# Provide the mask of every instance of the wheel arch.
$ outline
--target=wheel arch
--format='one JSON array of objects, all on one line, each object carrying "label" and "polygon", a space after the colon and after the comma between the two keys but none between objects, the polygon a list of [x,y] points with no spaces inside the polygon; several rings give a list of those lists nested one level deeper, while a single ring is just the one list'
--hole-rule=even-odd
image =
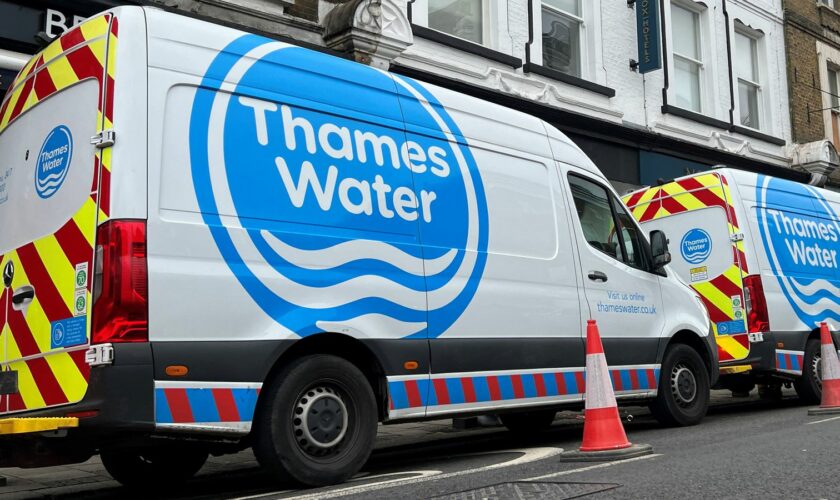
[{"label": "wheel arch", "polygon": [[[350,362],[362,372],[373,390],[377,405],[377,414],[380,421],[387,419],[388,399],[388,392],[384,369],[382,364],[374,352],[367,345],[355,338],[341,333],[319,333],[298,340],[274,361],[265,379],[267,385],[291,362],[306,356],[319,354],[336,356]],[[261,393],[258,402],[258,408],[262,406],[265,398]]]},{"label": "wheel arch", "polygon": [[658,355],[658,360],[663,360],[668,349],[675,344],[679,344],[686,345],[698,352],[704,363],[708,371],[710,378],[710,382],[717,379],[718,370],[716,352],[712,352],[712,346],[695,332],[684,329],[677,332],[669,338],[668,342],[661,345]]}]

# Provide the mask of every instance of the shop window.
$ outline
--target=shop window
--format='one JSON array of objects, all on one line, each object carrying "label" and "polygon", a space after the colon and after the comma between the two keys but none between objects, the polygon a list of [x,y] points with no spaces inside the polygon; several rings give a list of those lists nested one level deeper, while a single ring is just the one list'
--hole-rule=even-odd
[{"label": "shop window", "polygon": [[702,101],[703,85],[702,78],[703,64],[702,45],[700,25],[700,13],[677,3],[671,3],[671,38],[673,42],[674,80],[675,102],[676,106],[699,113],[702,109]]},{"label": "shop window", "polygon": [[581,77],[582,42],[583,13],[580,0],[543,0],[541,12],[542,22],[542,46],[543,66],[571,75]]}]

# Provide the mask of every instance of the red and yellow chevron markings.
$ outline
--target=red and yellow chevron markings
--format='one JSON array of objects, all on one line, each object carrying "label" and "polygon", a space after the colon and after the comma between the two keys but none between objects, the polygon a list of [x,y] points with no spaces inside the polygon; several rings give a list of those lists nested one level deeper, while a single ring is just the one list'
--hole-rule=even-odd
[{"label": "red and yellow chevron markings", "polygon": [[[624,198],[625,203],[639,222],[645,222],[677,214],[716,206],[720,207],[726,212],[729,223],[729,235],[740,233],[739,224],[726,178],[713,172],[683,179],[632,193]],[[716,323],[735,320],[732,304],[732,296],[743,296],[743,277],[748,274],[747,264],[742,241],[732,242],[733,256],[733,264],[721,274],[706,281],[691,283],[692,288],[698,293],[708,309],[717,340],[720,362],[745,359],[749,353],[748,334],[718,335]]]},{"label": "red and yellow chevron markings", "polygon": [[[89,368],[84,359],[87,344],[69,348],[51,348],[51,323],[75,317],[73,313],[76,291],[72,285],[77,265],[87,263],[89,272],[93,270],[93,247],[97,224],[105,221],[109,215],[111,152],[107,147],[91,159],[95,173],[90,195],[76,213],[55,232],[0,256],[0,270],[10,261],[15,265],[15,273],[11,287],[3,289],[0,306],[6,309],[6,321],[0,314],[0,344],[4,345],[3,369],[18,371],[19,393],[0,399],[0,413],[23,411],[76,402],[82,399],[88,388]],[[63,35],[30,60],[17,76],[0,105],[0,133],[34,106],[55,94],[83,80],[95,79],[99,84],[100,95],[96,131],[112,128],[115,61],[118,27],[117,19],[111,14],[105,14],[86,21]],[[35,298],[25,309],[17,310],[11,306],[10,291],[27,284],[33,284],[38,289]],[[91,304],[92,279],[87,279],[86,304]],[[88,314],[86,332],[89,339],[90,323]]]}]

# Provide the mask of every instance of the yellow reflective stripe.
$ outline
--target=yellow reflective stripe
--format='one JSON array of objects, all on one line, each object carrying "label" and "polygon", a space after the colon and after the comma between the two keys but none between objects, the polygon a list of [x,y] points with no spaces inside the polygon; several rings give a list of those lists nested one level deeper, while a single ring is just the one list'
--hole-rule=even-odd
[{"label": "yellow reflective stripe", "polygon": [[23,85],[14,90],[9,100],[9,102],[4,114],[0,119],[0,129],[3,129],[8,123],[15,107],[16,107],[17,103],[21,96],[23,89]]},{"label": "yellow reflective stripe", "polygon": [[106,63],[105,58],[105,38],[103,38],[90,43],[89,46],[94,56],[102,67],[104,68]]},{"label": "yellow reflective stripe", "polygon": [[[100,155],[101,164],[106,170],[111,171],[111,166],[112,148],[106,148],[101,151],[101,157]],[[106,121],[106,125],[111,122]]]},{"label": "yellow reflective stripe", "polygon": [[69,61],[66,57],[62,57],[52,62],[47,68],[57,90],[61,90],[77,82],[78,78]]},{"label": "yellow reflective stripe", "polygon": [[687,211],[695,211],[693,210],[703,209],[709,207],[705,203],[701,202],[697,197],[690,193],[686,192],[675,196],[672,198],[681,205],[685,207]]},{"label": "yellow reflective stripe", "polygon": [[78,427],[78,418],[74,417],[43,417],[33,418],[9,418],[0,420],[0,435],[23,434],[51,431],[67,428],[73,428]]},{"label": "yellow reflective stripe", "polygon": [[92,228],[93,222],[96,218],[97,212],[97,203],[89,196],[79,210],[73,217],[73,219],[88,243],[92,249],[94,242],[94,236]]},{"label": "yellow reflective stripe", "polygon": [[728,353],[735,359],[741,359],[745,357],[749,354],[749,350],[742,345],[736,340],[730,336],[723,335],[725,336],[717,336],[716,340],[719,347]]},{"label": "yellow reflective stripe", "polygon": [[79,27],[85,40],[90,40],[102,36],[108,32],[109,22],[105,15],[101,15],[85,21]]},{"label": "yellow reflective stripe", "polygon": [[47,355],[45,358],[66,397],[71,404],[80,401],[85,395],[87,388],[87,382],[68,353],[64,352]]},{"label": "yellow reflective stripe", "polygon": [[46,407],[46,404],[36,384],[32,374],[25,362],[20,361],[10,364],[11,369],[18,372],[18,385],[19,393],[23,401],[25,408],[30,409]]},{"label": "yellow reflective stripe", "polygon": [[108,61],[107,72],[109,76],[113,79],[115,75],[116,57],[116,51],[118,38],[112,34],[109,39],[108,56]]},{"label": "yellow reflective stripe", "polygon": [[73,312],[73,305],[75,285],[74,281],[75,277],[75,271],[74,267],[65,254],[54,235],[50,235],[34,242],[35,247],[39,256],[47,271],[55,287],[68,309]]},{"label": "yellow reflective stripe", "polygon": [[697,282],[692,285],[696,291],[713,304],[730,319],[733,317],[732,310],[731,298],[723,293],[716,287],[709,282]]},{"label": "yellow reflective stripe", "polygon": [[740,289],[742,289],[741,271],[738,265],[732,264],[723,274],[727,279]]},{"label": "yellow reflective stripe", "polygon": [[[26,313],[24,320],[28,326],[40,353],[47,352],[50,350],[50,336],[51,330],[50,323],[43,309],[36,293],[36,296],[26,309]],[[12,288],[16,288],[30,282],[25,270],[15,252],[14,251],[15,273]],[[9,335],[7,342],[7,359],[15,359],[24,357],[14,339],[14,335]]]},{"label": "yellow reflective stripe", "polygon": [[63,54],[64,50],[60,42],[56,40],[48,45],[42,52],[44,64],[48,64],[55,59]]}]

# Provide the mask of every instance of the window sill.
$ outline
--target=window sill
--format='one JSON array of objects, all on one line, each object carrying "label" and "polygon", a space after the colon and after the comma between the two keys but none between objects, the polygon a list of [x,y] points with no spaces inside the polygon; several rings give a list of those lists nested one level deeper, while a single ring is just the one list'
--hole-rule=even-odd
[{"label": "window sill", "polygon": [[722,129],[728,130],[731,125],[727,122],[710,117],[704,115],[693,111],[667,104],[664,104],[661,109],[662,114],[670,114],[691,120],[700,123]]},{"label": "window sill", "polygon": [[445,45],[498,62],[505,64],[514,68],[518,68],[522,66],[522,60],[507,54],[493,50],[483,46],[439,31],[415,24],[411,24],[413,34],[422,38]]},{"label": "window sill", "polygon": [[772,144],[781,146],[786,144],[786,141],[780,138],[769,135],[750,128],[744,127],[706,116],[699,113],[670,105],[664,104],[661,110],[663,114],[669,114],[721,129],[764,141]]},{"label": "window sill", "polygon": [[574,76],[563,73],[559,71],[529,62],[523,66],[523,70],[527,73],[532,73],[560,81],[567,84],[585,89],[605,96],[609,98],[614,97],[616,93],[614,89]]},{"label": "window sill", "polygon": [[729,131],[764,141],[775,145],[782,146],[786,144],[786,140],[763,133],[754,129],[749,128],[737,125],[731,125]]}]

